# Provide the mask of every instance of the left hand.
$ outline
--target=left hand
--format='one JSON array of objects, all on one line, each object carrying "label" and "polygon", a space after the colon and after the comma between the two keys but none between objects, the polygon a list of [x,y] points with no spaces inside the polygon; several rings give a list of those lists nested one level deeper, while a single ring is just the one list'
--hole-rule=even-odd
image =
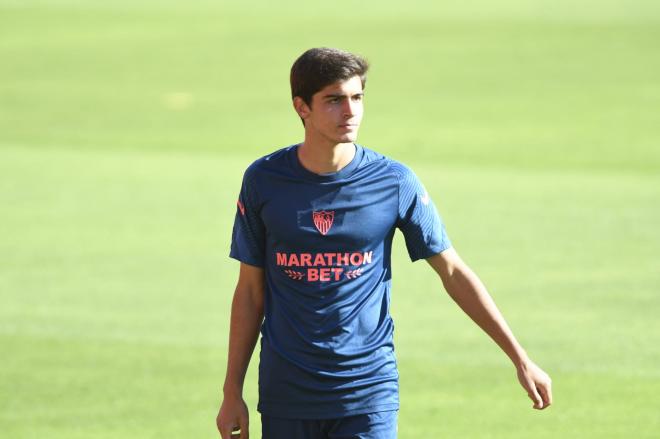
[{"label": "left hand", "polygon": [[533,402],[533,409],[543,410],[552,404],[551,378],[543,370],[530,360],[520,364],[517,368],[517,374],[519,382],[526,391],[529,397]]}]

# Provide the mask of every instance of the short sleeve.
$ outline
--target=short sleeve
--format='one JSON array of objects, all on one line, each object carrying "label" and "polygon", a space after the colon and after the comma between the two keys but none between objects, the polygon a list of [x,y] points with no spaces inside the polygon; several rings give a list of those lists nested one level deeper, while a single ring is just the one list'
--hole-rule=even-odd
[{"label": "short sleeve", "polygon": [[397,226],[403,233],[409,255],[412,261],[432,256],[451,247],[451,243],[442,220],[430,196],[416,175],[407,167],[399,163],[394,163],[393,167],[399,179],[399,197]]},{"label": "short sleeve", "polygon": [[253,170],[249,168],[244,175],[241,188],[236,205],[237,206],[232,235],[230,257],[253,266],[264,267],[265,242],[265,228],[262,220],[260,216],[260,209],[253,174]]}]

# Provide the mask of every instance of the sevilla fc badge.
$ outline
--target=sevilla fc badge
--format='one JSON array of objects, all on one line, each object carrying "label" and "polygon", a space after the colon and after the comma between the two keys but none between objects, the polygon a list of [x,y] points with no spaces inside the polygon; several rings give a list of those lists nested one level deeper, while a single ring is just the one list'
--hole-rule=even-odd
[{"label": "sevilla fc badge", "polygon": [[330,229],[333,223],[334,215],[334,211],[314,211],[313,214],[313,220],[315,225],[318,230],[322,235],[326,235]]}]

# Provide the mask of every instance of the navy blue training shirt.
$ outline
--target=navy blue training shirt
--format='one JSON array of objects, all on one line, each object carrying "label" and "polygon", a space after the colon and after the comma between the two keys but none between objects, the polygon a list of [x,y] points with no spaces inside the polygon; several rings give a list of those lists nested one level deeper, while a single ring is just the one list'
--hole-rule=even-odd
[{"label": "navy blue training shirt", "polygon": [[230,256],[244,263],[264,268],[266,281],[259,370],[259,411],[268,416],[299,419],[325,419],[398,409],[398,380],[393,343],[393,324],[389,311],[392,270],[390,260],[393,235],[397,227],[402,231],[410,258],[415,260],[432,256],[451,246],[443,224],[423,185],[408,167],[357,144],[355,158],[337,173],[318,175],[300,165],[295,145],[277,151],[256,161],[246,170],[238,200]]}]

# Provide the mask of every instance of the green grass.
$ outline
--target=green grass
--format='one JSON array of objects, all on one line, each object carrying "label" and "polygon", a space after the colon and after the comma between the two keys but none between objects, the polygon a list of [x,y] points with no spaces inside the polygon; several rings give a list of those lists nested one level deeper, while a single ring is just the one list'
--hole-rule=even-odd
[{"label": "green grass", "polygon": [[[214,424],[225,368],[229,306],[238,264],[227,257],[237,191],[243,169],[256,157],[302,138],[301,124],[290,108],[287,84],[288,66],[302,50],[315,45],[341,46],[367,55],[373,64],[367,88],[367,112],[359,142],[406,162],[421,176],[440,209],[456,248],[487,284],[521,342],[554,379],[556,404],[547,412],[534,412],[504,355],[455,307],[425,263],[410,264],[400,235],[395,239],[393,309],[401,384],[400,437],[541,438],[651,438],[658,434],[659,351],[660,220],[660,10],[655,2],[520,2],[412,2],[403,11],[399,2],[360,2],[338,2],[302,7],[292,2],[247,7],[237,2],[123,2],[0,0],[0,359],[0,432],[7,438],[217,437]],[[244,393],[252,412],[252,437],[259,437],[254,361]]]}]

